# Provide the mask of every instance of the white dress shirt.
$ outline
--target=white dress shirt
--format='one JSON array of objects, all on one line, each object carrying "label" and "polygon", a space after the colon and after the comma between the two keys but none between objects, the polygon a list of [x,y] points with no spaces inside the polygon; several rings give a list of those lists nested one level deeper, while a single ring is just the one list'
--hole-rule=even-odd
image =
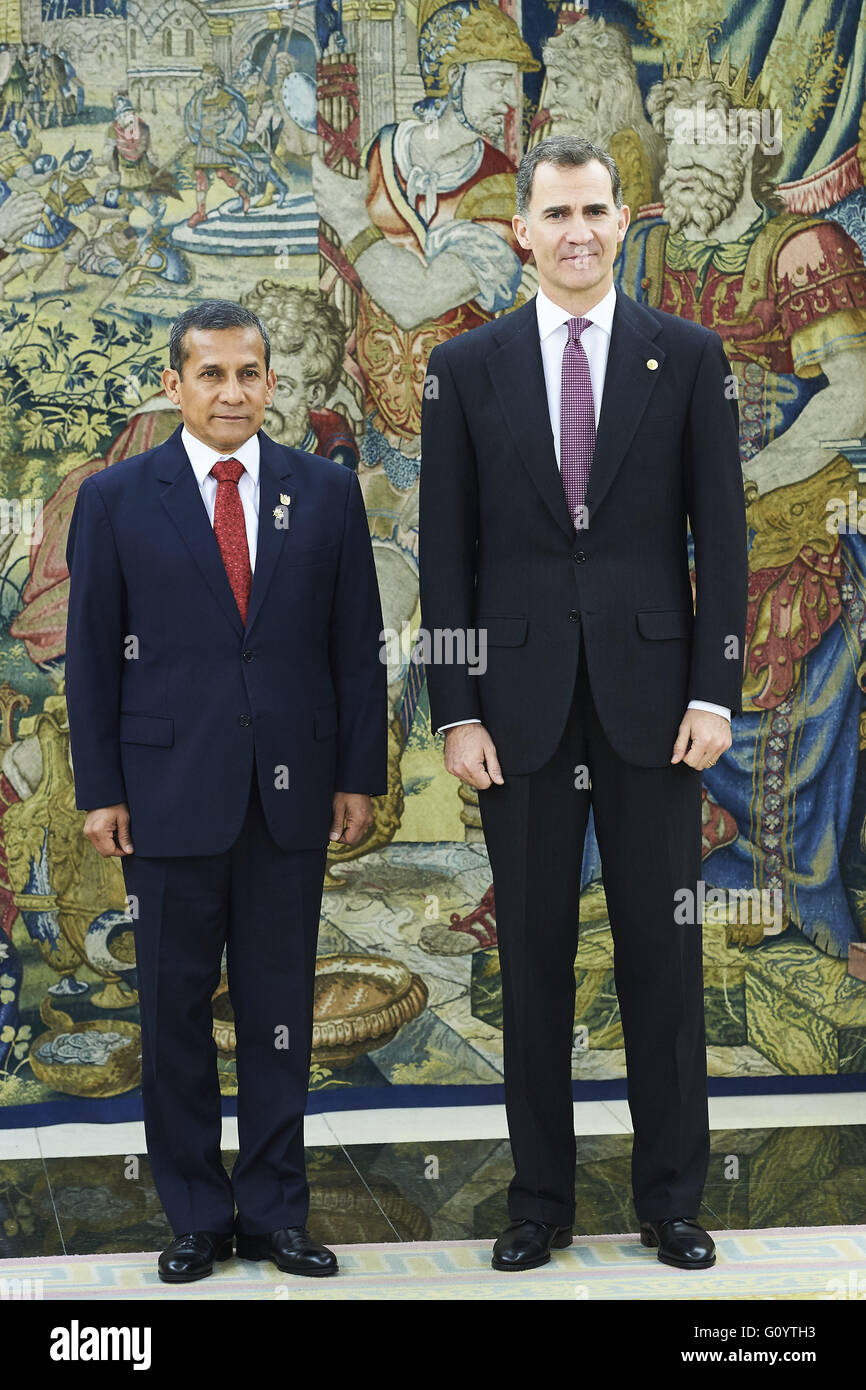
[{"label": "white dress shirt", "polygon": [[[575,314],[551,300],[539,286],[536,296],[536,309],[547,399],[557,465],[561,467],[560,452],[560,431],[562,356],[568,339],[567,321]],[[581,316],[591,321],[580,336],[589,364],[596,424],[598,428],[616,297],[614,284],[592,308],[585,310]],[[730,720],[730,709],[713,703],[691,700],[687,707],[702,709],[719,714]],[[436,732],[464,723],[483,722],[479,719],[469,719],[440,726]]]},{"label": "white dress shirt", "polygon": [[218,485],[217,479],[210,475],[210,470],[219,459],[235,458],[245,466],[238,483],[238,491],[243,507],[251,570],[255,569],[258,523],[259,497],[259,441],[257,432],[233,451],[218,452],[196,437],[184,426],[181,433],[181,438],[197,480],[209,521],[213,527],[215,503]]}]

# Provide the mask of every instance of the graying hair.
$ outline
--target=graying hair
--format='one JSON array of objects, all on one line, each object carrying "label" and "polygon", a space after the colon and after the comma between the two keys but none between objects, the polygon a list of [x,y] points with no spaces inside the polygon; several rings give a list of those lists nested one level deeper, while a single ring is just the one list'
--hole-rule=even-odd
[{"label": "graying hair", "polygon": [[521,159],[516,178],[516,207],[518,215],[526,220],[530,201],[534,173],[538,164],[547,163],[560,167],[580,167],[593,160],[600,162],[610,173],[614,206],[619,210],[623,205],[621,176],[612,156],[599,146],[579,136],[568,134],[562,134],[546,138],[526,152]]}]

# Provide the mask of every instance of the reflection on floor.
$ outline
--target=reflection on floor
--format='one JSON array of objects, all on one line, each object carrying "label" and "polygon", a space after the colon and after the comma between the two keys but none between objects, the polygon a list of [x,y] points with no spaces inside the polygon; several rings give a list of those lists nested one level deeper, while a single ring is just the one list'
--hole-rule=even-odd
[{"label": "reflection on floor", "polygon": [[[512,1172],[510,1147],[506,1138],[335,1144],[306,1150],[312,1196],[309,1227],[316,1237],[330,1244],[494,1239],[507,1223],[507,1188]],[[866,1222],[866,1123],[713,1130],[709,1175],[698,1219],[710,1230],[755,1230],[773,1227],[854,1225]],[[96,1156],[15,1158],[0,1162],[0,1259],[160,1250],[171,1236],[151,1179],[146,1156],[102,1153]],[[576,1234],[635,1233],[638,1225],[630,1194],[630,1134],[579,1135],[576,1180]],[[224,1161],[230,1170],[236,1154],[224,1153]]]}]

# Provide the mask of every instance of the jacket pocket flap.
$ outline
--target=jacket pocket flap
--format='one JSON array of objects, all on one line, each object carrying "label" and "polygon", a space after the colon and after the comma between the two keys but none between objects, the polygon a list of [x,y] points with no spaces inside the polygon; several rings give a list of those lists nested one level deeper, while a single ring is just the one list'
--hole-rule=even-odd
[{"label": "jacket pocket flap", "polygon": [[668,609],[664,610],[641,610],[636,615],[639,629],[644,637],[656,639],[673,638],[687,638],[691,636],[693,625],[693,614],[687,610]]},{"label": "jacket pocket flap", "polygon": [[172,717],[120,712],[119,736],[120,742],[140,743],[159,746],[172,746],[174,741],[174,721]]},{"label": "jacket pocket flap", "polygon": [[338,718],[336,705],[318,708],[314,712],[314,735],[316,739],[324,739],[335,734],[337,730]]},{"label": "jacket pocket flap", "polygon": [[478,616],[476,620],[480,644],[486,632],[486,644],[496,646],[517,646],[522,644],[525,639],[529,620],[525,615],[510,616],[492,615],[490,616]]}]

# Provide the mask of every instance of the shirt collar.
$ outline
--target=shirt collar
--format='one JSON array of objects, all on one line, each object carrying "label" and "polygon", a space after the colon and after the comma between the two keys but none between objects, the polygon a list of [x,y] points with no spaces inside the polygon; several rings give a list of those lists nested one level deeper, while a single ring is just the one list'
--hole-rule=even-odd
[{"label": "shirt collar", "polygon": [[218,452],[192,434],[184,425],[181,432],[181,438],[194,471],[200,488],[214,464],[221,459],[234,458],[239,459],[257,486],[259,479],[260,446],[257,432],[235,449],[230,451]]},{"label": "shirt collar", "polygon": [[[536,306],[540,339],[543,340],[575,315],[570,310],[563,308],[547,296],[539,285],[536,296]],[[613,317],[616,303],[616,291],[613,283],[605,295],[583,315],[606,332],[609,338],[611,334]]]}]

